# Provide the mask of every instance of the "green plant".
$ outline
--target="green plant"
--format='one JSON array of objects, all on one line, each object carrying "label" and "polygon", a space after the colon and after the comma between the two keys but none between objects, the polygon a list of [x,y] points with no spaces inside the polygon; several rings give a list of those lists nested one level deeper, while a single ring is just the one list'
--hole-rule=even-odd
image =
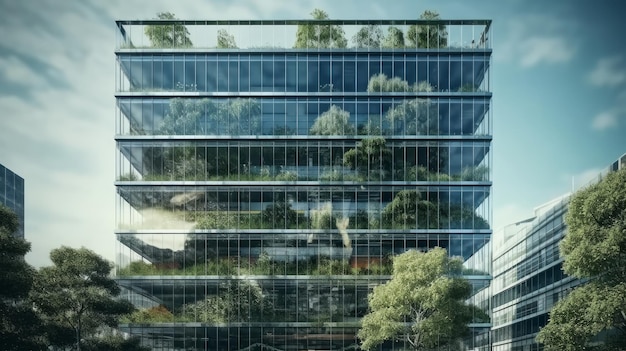
[{"label": "green plant", "polygon": [[315,121],[309,132],[312,135],[324,135],[328,136],[337,135],[349,135],[354,134],[354,126],[349,122],[350,116],[349,112],[345,111],[336,105],[332,105],[329,110],[321,114]]},{"label": "green plant", "polygon": [[134,181],[138,180],[138,176],[134,173],[132,172],[130,172],[119,176],[118,179],[118,181]]},{"label": "green plant", "polygon": [[217,33],[217,48],[220,49],[237,48],[237,47],[234,36],[224,29],[220,29]]},{"label": "green plant", "polygon": [[297,223],[298,216],[296,212],[291,208],[291,204],[285,201],[275,201],[274,203],[268,206],[263,210],[262,214],[262,218],[263,222],[267,224],[272,228],[289,228],[293,226]]},{"label": "green plant", "polygon": [[[163,48],[184,48],[191,47],[192,43],[189,37],[190,34],[186,26],[176,23],[171,24],[157,25],[147,25],[144,30],[146,35],[150,41],[152,47]],[[157,14],[158,19],[164,19],[171,20],[176,19],[174,14],[167,12]]]},{"label": "green plant", "polygon": [[121,318],[121,322],[126,323],[160,323],[173,322],[175,318],[173,314],[163,305],[159,305],[150,308],[137,310],[129,315],[124,316]]},{"label": "green plant", "polygon": [[[408,46],[414,48],[443,48],[447,47],[447,39],[448,35],[446,27],[444,24],[433,24],[423,25],[411,25],[407,33]],[[420,19],[427,20],[440,20],[438,12],[426,10],[420,15]]]},{"label": "green plant", "polygon": [[[296,41],[293,48],[347,48],[347,42],[343,28],[337,25],[321,24],[299,24],[296,33]],[[325,11],[318,9],[314,9],[311,15],[315,20],[325,20],[329,19],[328,15]]]},{"label": "green plant", "polygon": [[275,180],[280,181],[296,181],[298,177],[297,173],[293,171],[283,171],[281,172],[275,176]]}]

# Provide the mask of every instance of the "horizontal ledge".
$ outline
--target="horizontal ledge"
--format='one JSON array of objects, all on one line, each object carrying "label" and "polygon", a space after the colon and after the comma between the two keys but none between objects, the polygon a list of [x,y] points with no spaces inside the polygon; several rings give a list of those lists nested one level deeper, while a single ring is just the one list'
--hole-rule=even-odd
[{"label": "horizontal ledge", "polygon": [[166,19],[125,20],[119,19],[115,21],[118,26],[123,25],[159,25],[170,24],[193,25],[264,25],[272,26],[281,25],[316,24],[355,25],[409,25],[413,24],[434,25],[440,24],[447,25],[490,25],[493,21],[489,19],[434,19],[430,20],[420,19],[397,19],[393,20],[369,19],[352,19],[348,20],[336,19],[326,19],[322,20],[312,19],[294,19],[272,20],[218,20]]},{"label": "horizontal ledge", "polygon": [[143,91],[139,92],[123,91],[118,91],[114,94],[116,98],[135,97],[260,97],[277,97],[281,98],[298,97],[326,97],[330,98],[335,97],[396,97],[417,98],[421,97],[425,98],[442,97],[463,97],[472,98],[491,97],[493,93],[489,91],[479,92],[444,92],[440,91],[432,92],[375,92],[371,93],[365,92],[271,92],[194,92],[172,91]]}]

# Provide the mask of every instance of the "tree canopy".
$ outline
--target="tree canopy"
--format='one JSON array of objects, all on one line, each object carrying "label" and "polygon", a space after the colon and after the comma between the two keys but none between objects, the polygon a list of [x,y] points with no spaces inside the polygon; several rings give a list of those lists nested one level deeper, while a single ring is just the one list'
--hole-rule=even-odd
[{"label": "tree canopy", "polygon": [[134,308],[128,301],[115,299],[121,291],[117,284],[109,275],[113,265],[92,251],[85,248],[75,249],[68,247],[62,247],[51,251],[50,256],[54,266],[41,268],[35,279],[30,298],[36,308],[41,314],[46,326],[46,330],[50,344],[59,347],[67,347],[75,344],[79,350],[82,343],[93,338],[97,338],[97,334],[102,331],[102,327],[115,327],[119,316],[132,312]]},{"label": "tree canopy", "polygon": [[[322,24],[299,24],[296,33],[296,41],[293,48],[347,48],[347,41],[345,37],[345,33],[342,27],[338,25]],[[313,19],[322,21],[329,19],[328,14],[324,11],[320,9],[314,9],[311,15]]]},{"label": "tree canopy", "polygon": [[33,310],[23,301],[28,295],[32,285],[35,271],[24,259],[24,255],[30,251],[30,243],[13,235],[18,228],[19,224],[17,215],[7,207],[0,204],[0,312],[2,318],[0,322],[0,349],[8,351],[29,349],[34,350],[43,349],[41,325],[41,321]]},{"label": "tree canopy", "polygon": [[233,48],[237,48],[237,47],[234,36],[224,29],[220,29],[217,33],[217,48],[224,49]]},{"label": "tree canopy", "polygon": [[[153,47],[163,48],[184,47],[191,47],[192,43],[189,37],[190,34],[186,26],[179,24],[166,24],[162,25],[147,25],[144,30],[146,35],[150,41]],[[167,12],[157,13],[157,19],[176,19],[174,14]]]},{"label": "tree canopy", "polygon": [[422,253],[414,250],[408,251],[393,258],[393,271],[391,280],[374,288],[373,292],[368,296],[369,312],[362,320],[362,326],[357,336],[362,340],[361,348],[365,350],[372,350],[385,341],[403,341],[416,350],[429,350],[453,344],[468,333],[468,325],[477,308],[466,304],[465,300],[470,297],[472,289],[470,283],[461,277],[462,263],[457,259],[450,259],[444,249],[436,248],[426,253]]},{"label": "tree canopy", "polygon": [[365,25],[353,36],[352,40],[355,48],[377,48],[381,47],[381,43],[384,38],[382,31],[378,25]]},{"label": "tree canopy", "polygon": [[[537,340],[545,345],[546,351],[559,350],[623,350],[626,343],[626,257],[625,253],[626,249],[626,169],[608,174],[603,180],[578,192],[572,197],[565,220],[568,231],[561,243],[561,253],[564,258],[563,269],[568,275],[581,279],[589,279],[589,283],[578,286],[551,310],[549,323],[538,333]],[[605,345],[594,345],[594,341],[602,341]],[[600,334],[604,336],[597,339]]]},{"label": "tree canopy", "polygon": [[354,127],[349,122],[350,113],[333,104],[329,110],[322,113],[315,121],[313,125],[310,129],[310,135],[324,135],[328,136],[335,135],[349,135],[354,134]]},{"label": "tree canopy", "polygon": [[[445,25],[441,24],[435,25],[411,25],[407,33],[408,46],[414,48],[442,48],[447,46],[447,41],[448,33]],[[420,15],[420,19],[425,20],[440,20],[440,15],[435,11],[431,11],[427,10]]]}]

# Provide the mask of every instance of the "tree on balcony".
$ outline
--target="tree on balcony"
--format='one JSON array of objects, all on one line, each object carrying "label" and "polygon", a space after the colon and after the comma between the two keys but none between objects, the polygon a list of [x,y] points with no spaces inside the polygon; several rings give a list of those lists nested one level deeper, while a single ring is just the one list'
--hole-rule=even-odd
[{"label": "tree on balcony", "polygon": [[381,43],[384,38],[383,32],[378,25],[365,25],[353,36],[352,40],[355,48],[377,48],[381,47]]},{"label": "tree on balcony", "polygon": [[312,135],[322,135],[326,136],[341,135],[350,135],[354,134],[354,129],[353,125],[349,123],[350,114],[336,105],[332,105],[329,110],[321,114],[315,121],[309,132]]},{"label": "tree on balcony", "polygon": [[220,29],[217,33],[217,47],[218,49],[222,49],[237,48],[237,47],[234,36],[224,29]]},{"label": "tree on balcony", "polygon": [[[427,25],[419,25],[411,25],[407,33],[408,46],[414,48],[442,48],[447,47],[447,41],[448,33],[445,24]],[[439,20],[441,16],[437,12],[427,10],[420,15],[420,19],[425,20]]]},{"label": "tree on balcony", "polygon": [[383,48],[391,49],[404,48],[405,44],[404,34],[401,29],[393,26],[389,26],[387,31],[387,35],[384,38],[381,44]]},{"label": "tree on balcony", "polygon": [[[338,25],[322,24],[299,24],[297,30],[294,48],[347,48],[347,41],[345,37],[345,33],[342,27]],[[329,19],[328,14],[324,11],[316,8],[311,14],[313,19],[322,21]]]},{"label": "tree on balcony", "polygon": [[348,150],[343,157],[343,162],[346,167],[357,170],[359,174],[370,180],[383,180],[387,178],[391,164],[391,152],[386,145],[386,140],[382,137],[371,137],[362,139],[357,145],[356,148]]},{"label": "tree on balcony", "polygon": [[[192,43],[189,37],[190,34],[186,26],[176,23],[171,24],[155,25],[147,25],[144,30],[146,35],[150,41],[152,47],[161,48],[182,48],[191,47]],[[167,12],[157,13],[157,18],[171,20],[176,18],[174,14]]]},{"label": "tree on balcony", "polygon": [[361,349],[371,350],[387,340],[405,342],[414,350],[431,350],[454,346],[463,337],[469,334],[468,324],[476,314],[480,314],[477,308],[466,304],[466,300],[471,296],[472,288],[470,283],[461,277],[462,265],[461,260],[449,258],[445,249],[436,248],[426,253],[422,253],[414,250],[408,251],[393,258],[393,271],[391,280],[374,288],[368,297],[369,312],[362,320],[362,325],[357,337],[362,340]]}]

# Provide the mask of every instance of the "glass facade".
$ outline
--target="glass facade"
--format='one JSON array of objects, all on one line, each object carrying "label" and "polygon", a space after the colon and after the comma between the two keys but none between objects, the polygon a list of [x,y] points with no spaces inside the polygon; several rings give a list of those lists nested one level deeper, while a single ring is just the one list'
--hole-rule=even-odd
[{"label": "glass facade", "polygon": [[[492,298],[492,337],[493,351],[543,351],[543,346],[535,341],[536,334],[548,323],[549,313],[553,306],[574,288],[584,282],[569,276],[562,271],[563,259],[559,250],[559,244],[568,231],[565,222],[570,196],[566,195],[542,206],[538,207],[536,217],[507,227],[495,234],[493,270],[493,280],[491,284]],[[626,155],[624,155],[600,174],[592,183],[599,181],[606,172],[615,171],[626,166]]]},{"label": "glass facade", "polygon": [[6,206],[17,214],[19,221],[19,227],[17,231],[14,235],[21,238],[24,238],[24,179],[7,168],[0,164],[0,203]]},{"label": "glass facade", "polygon": [[[476,294],[472,301],[489,313],[488,289],[491,271],[491,114],[489,21],[205,21],[153,20],[149,21],[118,21],[118,43],[116,51],[116,198],[117,276],[127,298],[143,308],[120,325],[122,330],[142,337],[143,343],[157,350],[342,350],[358,348],[359,319],[367,312],[367,294],[391,275],[391,257],[411,249],[446,248],[451,256],[462,258]],[[407,36],[407,44],[364,43],[355,39],[362,30]],[[470,349],[488,349],[490,324],[477,320],[466,346]],[[402,341],[381,344],[383,350],[404,349]],[[334,32],[354,39],[352,45],[332,37]],[[411,32],[436,34],[411,39]]]}]

